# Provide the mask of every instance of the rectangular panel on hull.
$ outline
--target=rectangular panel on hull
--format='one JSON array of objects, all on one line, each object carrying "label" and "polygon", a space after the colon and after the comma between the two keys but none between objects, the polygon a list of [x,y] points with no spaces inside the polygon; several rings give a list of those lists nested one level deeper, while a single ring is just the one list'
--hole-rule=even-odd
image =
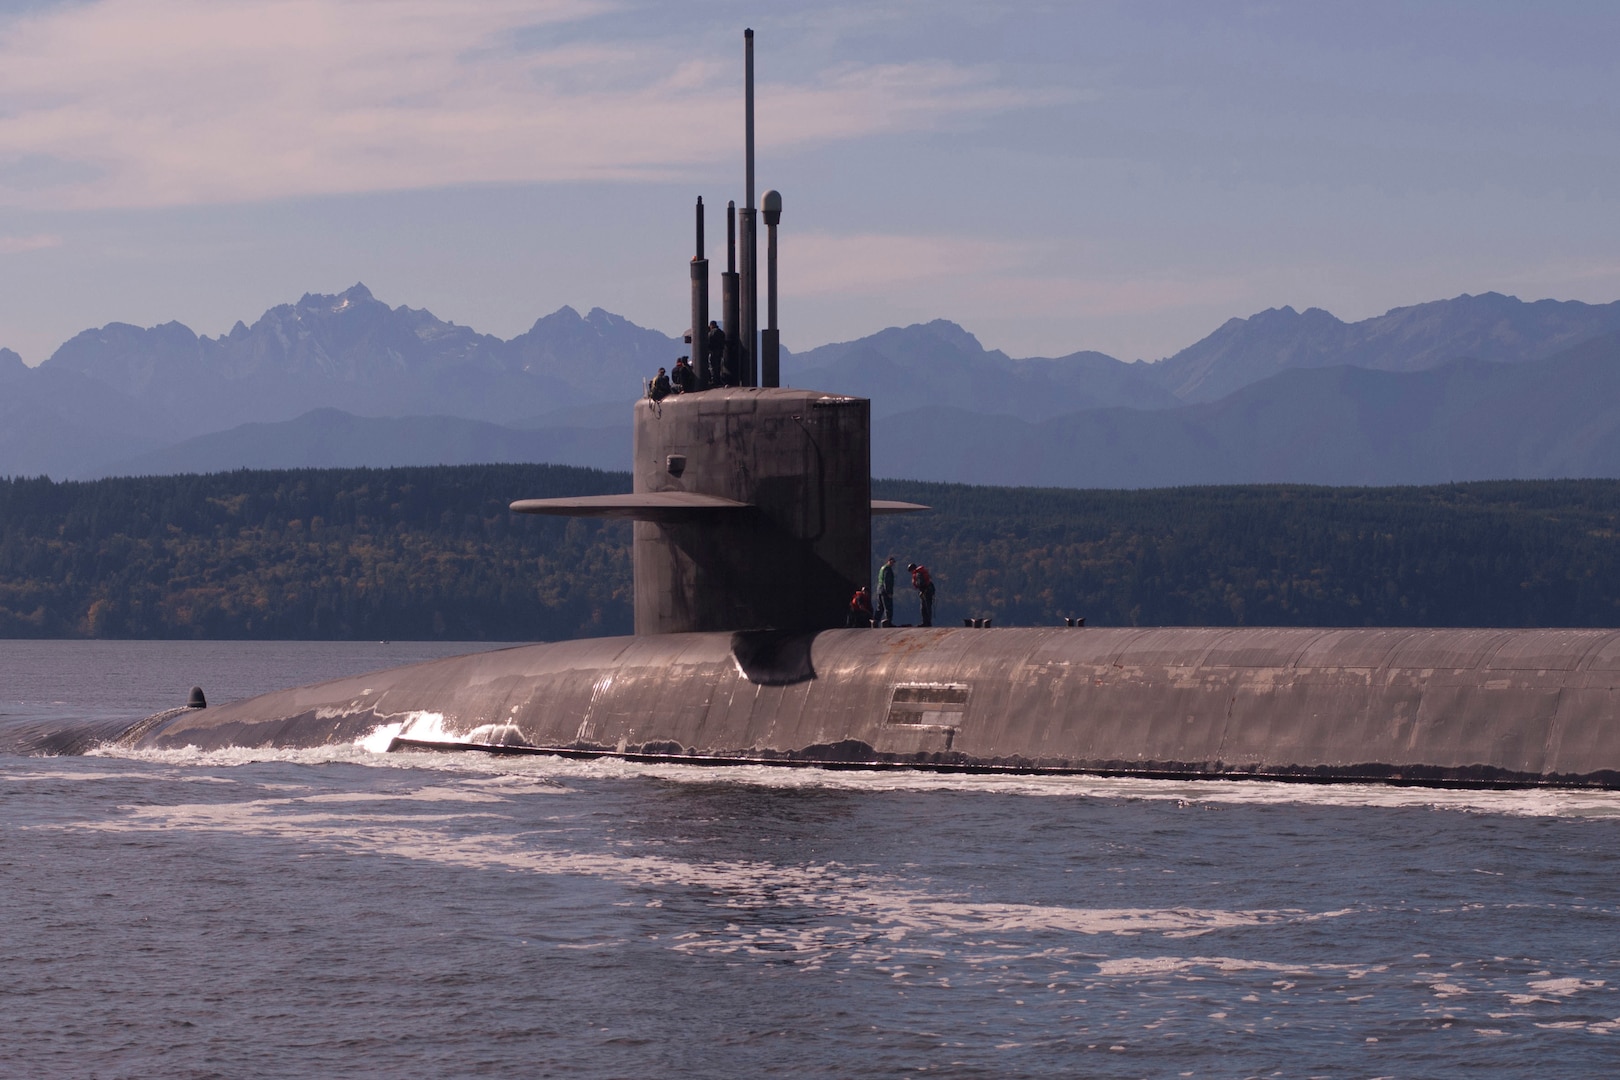
[{"label": "rectangular panel on hull", "polygon": [[910,756],[948,753],[952,751],[969,698],[969,686],[962,684],[899,684],[893,687],[883,726],[877,733],[874,748],[879,752]]},{"label": "rectangular panel on hull", "polygon": [[970,688],[961,684],[902,684],[894,687],[885,723],[891,725],[956,726],[966,710]]}]

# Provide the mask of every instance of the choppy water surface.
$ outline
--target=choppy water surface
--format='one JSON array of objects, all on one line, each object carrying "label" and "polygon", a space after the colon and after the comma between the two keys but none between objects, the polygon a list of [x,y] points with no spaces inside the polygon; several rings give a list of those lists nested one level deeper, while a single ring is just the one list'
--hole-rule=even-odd
[{"label": "choppy water surface", "polygon": [[[0,950],[0,1060],[19,1075],[356,1076],[944,1075],[949,1076],[1597,1076],[1620,1062],[1620,795],[1083,779],[964,778],[756,769],[721,770],[442,755],[376,755],[346,747],[332,752],[0,759],[0,887],[6,922]],[[0,643],[0,723],[138,714],[173,705],[198,681],[214,699],[436,655],[443,645]]]}]

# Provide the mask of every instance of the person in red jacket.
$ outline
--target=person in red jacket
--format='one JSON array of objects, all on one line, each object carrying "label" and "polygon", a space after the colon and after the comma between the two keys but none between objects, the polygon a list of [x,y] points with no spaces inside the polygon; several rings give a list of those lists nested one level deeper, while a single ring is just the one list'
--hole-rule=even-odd
[{"label": "person in red jacket", "polygon": [[911,575],[913,587],[918,591],[920,606],[920,626],[927,627],[932,626],[935,594],[935,589],[928,567],[914,563],[907,566]]},{"label": "person in red jacket", "polygon": [[846,625],[851,628],[860,627],[871,628],[873,620],[873,613],[871,601],[868,589],[863,584],[854,594],[850,602]]}]

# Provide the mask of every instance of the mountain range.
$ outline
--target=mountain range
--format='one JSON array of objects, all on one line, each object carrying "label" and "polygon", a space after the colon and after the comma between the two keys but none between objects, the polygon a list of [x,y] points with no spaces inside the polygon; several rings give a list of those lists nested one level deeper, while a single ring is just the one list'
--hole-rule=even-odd
[{"label": "mountain range", "polygon": [[1108,408],[1031,421],[952,410],[912,410],[875,427],[873,455],[896,477],[1000,485],[1137,488],[1242,482],[1383,486],[1502,479],[1620,477],[1620,332],[1586,342],[1548,359],[1514,364],[1462,359],[1412,373],[1346,366],[1284,371],[1212,402],[1154,411]]},{"label": "mountain range", "polygon": [[[1424,303],[1349,324],[1320,309],[1277,308],[1228,321],[1202,340],[1157,363],[1126,363],[1096,351],[1024,359],[986,348],[964,328],[942,319],[783,356],[784,382],[870,397],[874,416],[874,473],[884,476],[1007,484],[1114,487],[1265,481],[1384,484],[1491,478],[1620,475],[1620,303],[1535,302],[1489,293]],[[269,467],[541,461],[619,469],[629,466],[629,411],[647,376],[685,350],[679,340],[602,310],[559,309],[509,341],[438,319],[426,310],[389,306],[358,285],[336,295],[309,294],[213,339],[174,322],[146,329],[117,323],[76,335],[36,369],[0,348],[0,474],[68,477]]]}]

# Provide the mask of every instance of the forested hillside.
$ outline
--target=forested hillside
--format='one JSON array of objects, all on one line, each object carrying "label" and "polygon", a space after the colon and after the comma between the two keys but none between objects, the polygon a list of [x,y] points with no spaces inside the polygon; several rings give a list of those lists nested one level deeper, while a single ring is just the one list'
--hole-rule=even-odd
[{"label": "forested hillside", "polygon": [[1043,623],[1068,614],[1087,616],[1090,625],[1620,626],[1620,480],[1490,482],[1427,487],[1355,488],[1267,485],[1116,491],[977,487],[888,481],[880,485],[882,496],[935,506],[934,515],[879,519],[873,546],[901,557],[919,551],[944,581],[942,597],[970,610],[945,614],[995,614],[1000,622]]},{"label": "forested hillside", "polygon": [[629,490],[629,475],[563,467],[530,465],[387,469],[261,471],[64,483],[36,480],[0,481],[0,636],[37,636],[527,640],[630,631],[629,525],[525,516],[508,511],[511,499]]},{"label": "forested hillside", "polygon": [[[629,525],[511,515],[510,499],[627,491],[628,475],[562,467],[513,465],[391,469],[262,471],[69,483],[24,479],[0,481],[0,636],[534,639],[629,632],[631,622]],[[1501,482],[1419,488],[1217,487],[1124,491],[993,488],[889,481],[876,484],[875,495],[929,504],[933,513],[878,519],[873,553],[928,563],[940,585],[940,622],[991,614],[1000,625],[1046,623],[1081,614],[1093,625],[1620,625],[1620,481]],[[915,604],[901,597],[900,617],[913,618]]]}]

